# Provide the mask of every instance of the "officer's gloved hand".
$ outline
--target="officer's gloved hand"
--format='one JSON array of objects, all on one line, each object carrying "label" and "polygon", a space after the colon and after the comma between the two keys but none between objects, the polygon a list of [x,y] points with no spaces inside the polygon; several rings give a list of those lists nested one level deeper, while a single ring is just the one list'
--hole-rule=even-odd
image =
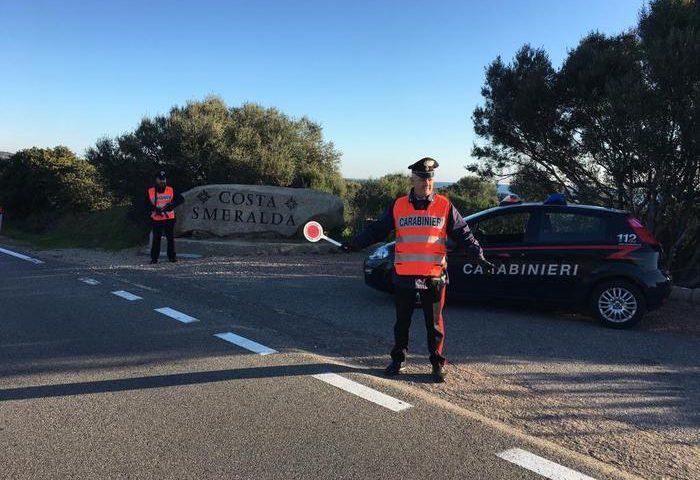
[{"label": "officer's gloved hand", "polygon": [[163,209],[159,207],[156,207],[154,210],[157,215],[162,216],[163,214]]},{"label": "officer's gloved hand", "polygon": [[355,248],[351,246],[348,242],[342,242],[339,248],[340,251],[344,253],[349,253],[355,250]]},{"label": "officer's gloved hand", "polygon": [[496,266],[485,258],[482,252],[477,259],[477,263],[482,266],[485,272],[493,274],[495,271]]},{"label": "officer's gloved hand", "polygon": [[172,202],[168,202],[163,208],[163,212],[169,212],[173,210],[174,210],[174,206]]}]

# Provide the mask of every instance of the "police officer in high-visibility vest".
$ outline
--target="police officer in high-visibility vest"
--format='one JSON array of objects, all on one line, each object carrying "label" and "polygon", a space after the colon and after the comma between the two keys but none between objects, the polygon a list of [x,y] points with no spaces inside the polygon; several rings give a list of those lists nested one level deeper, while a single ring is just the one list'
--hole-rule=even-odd
[{"label": "police officer in high-visibility vest", "polygon": [[355,250],[385,239],[394,230],[396,239],[393,281],[395,289],[396,322],[394,328],[394,345],[391,351],[391,362],[384,372],[389,376],[399,375],[403,370],[409,339],[409,328],[418,292],[424,314],[433,380],[437,382],[445,382],[447,360],[443,353],[445,332],[442,314],[447,280],[447,255],[446,240],[448,235],[489,272],[495,266],[484,258],[483,251],[461,215],[446,197],[433,191],[434,170],[439,166],[436,160],[426,157],[410,165],[412,189],[409,194],[398,198],[386,210],[378,220],[341,247],[345,251]]},{"label": "police officer in high-visibility vest", "polygon": [[175,192],[173,188],[167,185],[167,180],[165,171],[160,170],[155,177],[155,185],[147,189],[145,203],[147,212],[149,212],[152,228],[152,239],[150,255],[152,264],[157,263],[160,255],[161,239],[162,233],[165,233],[167,241],[167,255],[170,262],[177,262],[174,242],[175,208],[184,202],[183,198],[180,194]]}]

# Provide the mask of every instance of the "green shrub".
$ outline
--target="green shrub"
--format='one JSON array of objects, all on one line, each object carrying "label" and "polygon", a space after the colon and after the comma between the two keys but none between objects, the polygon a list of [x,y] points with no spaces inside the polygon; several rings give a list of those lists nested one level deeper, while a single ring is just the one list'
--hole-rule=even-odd
[{"label": "green shrub", "polygon": [[366,219],[370,218],[375,219],[388,207],[393,200],[402,195],[407,194],[410,190],[410,176],[401,174],[389,174],[377,179],[370,179],[360,183],[359,187],[355,192],[349,203],[354,212],[355,216],[362,219]]},{"label": "green shrub", "polygon": [[468,176],[462,178],[455,183],[439,190],[439,193],[447,196],[460,213],[464,216],[498,205],[498,201],[497,188],[494,182],[485,181],[478,177],[474,176]]},{"label": "green shrub", "polygon": [[407,194],[410,190],[410,176],[396,173],[386,175],[377,179],[371,179],[363,181],[352,181],[346,182],[345,215],[348,228],[344,235],[349,236],[364,228],[368,221],[377,219],[396,197]]},{"label": "green shrub", "polygon": [[38,218],[53,219],[67,212],[86,212],[105,208],[110,205],[109,197],[102,185],[96,170],[91,164],[79,158],[68,148],[60,146],[50,149],[32,148],[20,151],[0,163],[0,204],[4,205],[8,218],[23,219],[33,215]]}]

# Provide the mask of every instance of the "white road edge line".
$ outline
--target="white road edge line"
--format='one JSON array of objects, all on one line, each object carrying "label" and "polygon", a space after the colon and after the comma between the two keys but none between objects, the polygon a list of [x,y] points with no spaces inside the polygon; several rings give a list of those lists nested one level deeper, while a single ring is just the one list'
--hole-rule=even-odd
[{"label": "white road edge line", "polygon": [[38,259],[30,257],[26,255],[2,248],[0,248],[0,253],[4,253],[11,256],[33,263],[38,264],[43,264],[44,262]]},{"label": "white road edge line", "polygon": [[354,381],[345,378],[339,375],[332,373],[315,374],[313,377],[352,394],[396,412],[402,411],[412,407],[412,405],[380,392]]},{"label": "white road edge line", "polygon": [[154,309],[155,311],[170,317],[183,323],[189,323],[198,321],[198,319],[173,309],[169,307],[160,308]]},{"label": "white road edge line", "polygon": [[596,480],[591,477],[526,451],[518,448],[506,450],[497,454],[498,457],[552,480]]},{"label": "white road edge line", "polygon": [[129,301],[141,300],[143,298],[141,297],[133,294],[127,291],[121,290],[117,290],[119,291],[115,291],[111,292],[112,294],[120,297],[125,299]]},{"label": "white road edge line", "polygon": [[78,280],[89,285],[93,285],[92,286],[100,284],[101,283],[97,280],[91,278],[85,277],[81,277],[83,278],[79,278]]},{"label": "white road edge line", "polygon": [[215,334],[214,336],[260,355],[267,355],[277,353],[277,351],[268,347],[230,332]]}]

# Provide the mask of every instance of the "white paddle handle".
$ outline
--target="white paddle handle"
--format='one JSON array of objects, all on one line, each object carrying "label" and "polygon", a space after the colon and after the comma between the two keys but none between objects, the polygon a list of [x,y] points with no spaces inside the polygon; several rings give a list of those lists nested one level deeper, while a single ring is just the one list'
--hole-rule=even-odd
[{"label": "white paddle handle", "polygon": [[323,234],[321,238],[338,247],[341,247],[342,245],[341,243],[328,237],[324,235]]}]

